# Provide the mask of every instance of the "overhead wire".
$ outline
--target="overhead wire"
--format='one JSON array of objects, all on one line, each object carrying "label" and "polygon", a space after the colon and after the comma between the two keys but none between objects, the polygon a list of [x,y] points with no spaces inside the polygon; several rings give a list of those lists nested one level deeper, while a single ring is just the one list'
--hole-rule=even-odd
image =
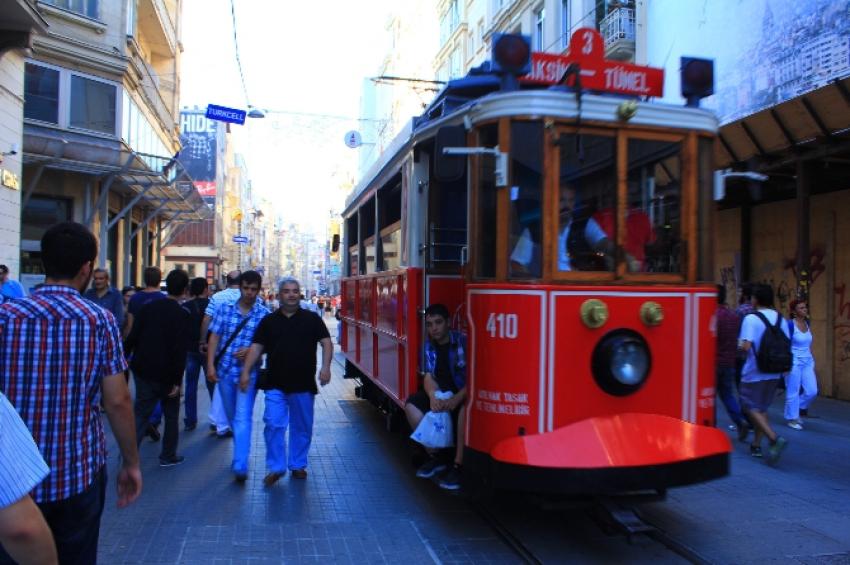
[{"label": "overhead wire", "polygon": [[250,105],[251,100],[248,94],[239,51],[239,47],[237,33],[237,21],[234,0],[230,0],[231,13],[232,19],[233,36],[235,51],[235,57],[241,81],[242,88],[246,101],[246,103]]}]

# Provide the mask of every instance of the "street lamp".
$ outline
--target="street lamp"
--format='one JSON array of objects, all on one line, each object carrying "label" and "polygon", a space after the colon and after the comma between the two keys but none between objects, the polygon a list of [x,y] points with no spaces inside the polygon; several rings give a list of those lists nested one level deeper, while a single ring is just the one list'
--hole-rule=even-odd
[{"label": "street lamp", "polygon": [[247,116],[250,118],[261,119],[266,117],[264,112],[260,109],[256,108],[249,104],[248,106],[249,110]]}]

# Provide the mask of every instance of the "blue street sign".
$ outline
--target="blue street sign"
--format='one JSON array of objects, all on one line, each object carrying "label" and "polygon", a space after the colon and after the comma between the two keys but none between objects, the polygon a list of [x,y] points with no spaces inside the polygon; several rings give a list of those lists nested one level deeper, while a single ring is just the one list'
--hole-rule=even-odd
[{"label": "blue street sign", "polygon": [[234,109],[216,105],[209,104],[206,111],[206,116],[208,119],[243,125],[246,118],[246,111],[242,110]]},{"label": "blue street sign", "polygon": [[236,235],[238,236],[233,236],[233,242],[239,244],[247,244],[248,242],[248,237],[246,236]]}]

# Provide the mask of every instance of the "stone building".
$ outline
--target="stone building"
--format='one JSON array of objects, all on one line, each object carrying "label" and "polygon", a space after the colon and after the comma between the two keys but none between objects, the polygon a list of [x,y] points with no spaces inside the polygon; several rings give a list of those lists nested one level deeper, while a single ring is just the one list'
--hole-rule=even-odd
[{"label": "stone building", "polygon": [[24,63],[23,159],[20,252],[22,278],[33,284],[40,278],[40,238],[46,228],[57,221],[74,220],[88,225],[100,239],[99,264],[109,270],[114,285],[139,284],[144,266],[161,264],[161,249],[170,232],[182,223],[200,221],[213,213],[202,200],[181,163],[175,158],[181,145],[178,137],[181,0],[140,0],[110,1],[42,0],[36,6],[49,25],[47,32],[35,38],[31,55]]}]

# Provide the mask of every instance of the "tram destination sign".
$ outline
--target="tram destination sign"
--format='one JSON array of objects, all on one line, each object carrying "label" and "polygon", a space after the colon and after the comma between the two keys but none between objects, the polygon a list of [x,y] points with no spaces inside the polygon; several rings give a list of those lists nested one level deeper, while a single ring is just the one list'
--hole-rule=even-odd
[{"label": "tram destination sign", "polygon": [[[572,35],[568,52],[564,55],[539,52],[533,52],[531,56],[531,72],[521,77],[520,81],[528,83],[547,84],[557,84],[572,63],[578,63],[582,89],[602,91],[620,94],[661,97],[663,93],[664,73],[663,69],[630,64],[604,58],[604,44],[601,36],[597,31],[590,28],[581,28]],[[568,84],[575,84],[572,77]]]},{"label": "tram destination sign", "polygon": [[242,110],[225,107],[212,104],[208,104],[206,112],[206,116],[208,119],[243,125],[246,118],[246,111]]}]

